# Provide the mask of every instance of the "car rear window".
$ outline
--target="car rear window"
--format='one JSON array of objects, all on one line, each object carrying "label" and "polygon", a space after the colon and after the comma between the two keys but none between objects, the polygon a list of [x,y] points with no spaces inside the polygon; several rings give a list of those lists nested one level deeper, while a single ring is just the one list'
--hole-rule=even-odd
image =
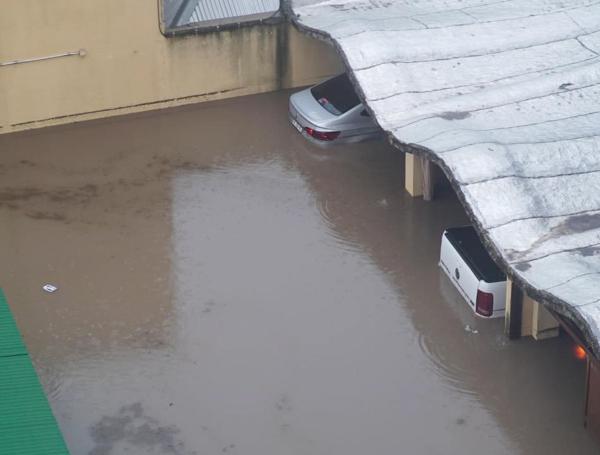
[{"label": "car rear window", "polygon": [[475,230],[472,226],[466,226],[464,227],[450,228],[446,230],[446,235],[448,239],[478,278],[490,283],[500,282],[506,280],[506,276],[502,271],[495,263],[481,242]]},{"label": "car rear window", "polygon": [[361,103],[360,100],[356,94],[352,85],[346,73],[343,73],[312,88],[311,92],[314,97],[326,110],[335,115],[341,115]]}]

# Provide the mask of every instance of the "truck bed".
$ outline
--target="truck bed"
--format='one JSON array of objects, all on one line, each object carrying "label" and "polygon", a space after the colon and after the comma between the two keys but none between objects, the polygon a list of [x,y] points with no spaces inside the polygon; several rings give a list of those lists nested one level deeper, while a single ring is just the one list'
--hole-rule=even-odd
[{"label": "truck bed", "polygon": [[457,227],[446,229],[446,235],[449,241],[478,278],[488,283],[494,283],[506,280],[506,276],[502,271],[495,263],[481,242],[475,230],[472,226],[466,226],[462,227]]}]

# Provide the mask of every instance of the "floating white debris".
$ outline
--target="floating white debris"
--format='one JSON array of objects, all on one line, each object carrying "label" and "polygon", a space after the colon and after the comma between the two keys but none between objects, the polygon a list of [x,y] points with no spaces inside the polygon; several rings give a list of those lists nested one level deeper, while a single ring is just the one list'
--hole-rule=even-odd
[{"label": "floating white debris", "polygon": [[45,291],[49,293],[53,293],[57,291],[58,289],[59,288],[51,284],[46,284],[41,288]]},{"label": "floating white debris", "polygon": [[470,325],[466,325],[464,328],[465,331],[470,333],[477,334],[479,333],[477,329],[472,328]]}]

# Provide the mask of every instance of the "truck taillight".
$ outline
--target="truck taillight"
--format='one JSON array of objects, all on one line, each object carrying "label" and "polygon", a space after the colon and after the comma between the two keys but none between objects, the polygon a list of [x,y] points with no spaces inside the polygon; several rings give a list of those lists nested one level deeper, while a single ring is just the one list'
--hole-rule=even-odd
[{"label": "truck taillight", "polygon": [[475,311],[482,316],[489,317],[493,315],[493,309],[494,297],[492,293],[487,293],[480,290],[477,291],[476,304]]}]

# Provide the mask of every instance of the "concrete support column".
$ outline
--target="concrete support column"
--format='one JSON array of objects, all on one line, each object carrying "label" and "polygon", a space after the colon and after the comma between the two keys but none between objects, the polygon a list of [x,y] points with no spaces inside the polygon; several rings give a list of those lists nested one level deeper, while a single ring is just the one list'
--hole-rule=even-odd
[{"label": "concrete support column", "polygon": [[430,161],[422,157],[417,157],[414,155],[409,153],[405,153],[405,188],[412,197],[423,196],[424,200],[429,201],[433,199],[433,189],[432,166]]},{"label": "concrete support column", "polygon": [[559,332],[559,323],[543,305],[527,296],[524,292],[509,279],[507,281],[505,319],[505,332],[510,339],[514,339],[524,336],[532,336],[535,340],[540,340],[558,336]]},{"label": "concrete support column", "polygon": [[505,310],[505,332],[509,339],[519,339],[522,335],[523,295],[522,290],[509,279],[507,279]]}]

